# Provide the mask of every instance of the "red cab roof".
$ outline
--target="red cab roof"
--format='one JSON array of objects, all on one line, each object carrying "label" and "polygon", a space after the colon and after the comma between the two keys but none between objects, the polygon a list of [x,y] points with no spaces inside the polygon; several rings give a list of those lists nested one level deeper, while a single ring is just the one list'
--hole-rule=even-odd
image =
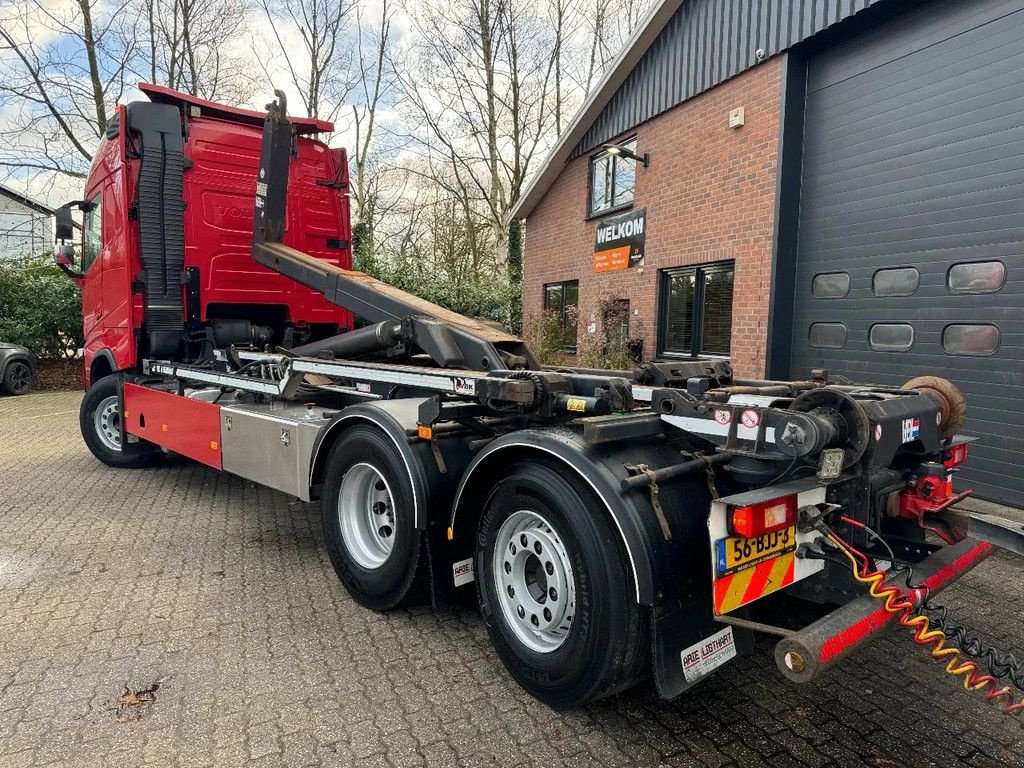
[{"label": "red cab roof", "polygon": [[[262,125],[266,117],[265,113],[228,106],[209,101],[162,86],[141,82],[138,87],[152,102],[178,105],[185,104],[198,106],[203,115],[252,125]],[[334,131],[332,122],[310,118],[288,117],[298,134],[313,134]]]}]

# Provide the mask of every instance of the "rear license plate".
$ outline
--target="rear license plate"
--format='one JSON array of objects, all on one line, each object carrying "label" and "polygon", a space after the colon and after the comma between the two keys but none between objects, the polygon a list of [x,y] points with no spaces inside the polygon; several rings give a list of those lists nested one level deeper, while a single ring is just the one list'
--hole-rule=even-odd
[{"label": "rear license plate", "polygon": [[716,568],[718,576],[724,576],[756,565],[796,549],[796,531],[794,526],[754,538],[731,537],[717,540],[717,563]]}]

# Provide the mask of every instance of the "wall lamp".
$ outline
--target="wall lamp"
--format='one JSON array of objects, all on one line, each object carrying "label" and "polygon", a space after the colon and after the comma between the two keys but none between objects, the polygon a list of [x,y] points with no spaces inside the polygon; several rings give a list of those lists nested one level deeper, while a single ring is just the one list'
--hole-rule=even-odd
[{"label": "wall lamp", "polygon": [[646,168],[649,166],[649,154],[647,153],[640,155],[620,145],[610,143],[602,144],[602,149],[608,154],[614,156],[619,156],[634,160],[640,163]]}]

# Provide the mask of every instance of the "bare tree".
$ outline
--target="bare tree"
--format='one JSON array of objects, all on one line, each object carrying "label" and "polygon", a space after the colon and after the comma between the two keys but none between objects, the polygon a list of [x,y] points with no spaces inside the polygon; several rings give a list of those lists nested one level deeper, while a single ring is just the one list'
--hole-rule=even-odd
[{"label": "bare tree", "polygon": [[420,129],[411,134],[437,169],[436,180],[451,193],[462,197],[464,214],[483,218],[487,225],[486,234],[470,226],[465,233],[473,245],[474,259],[480,261],[487,251],[498,258],[505,239],[505,218],[525,183],[542,142],[550,136],[556,122],[554,105],[558,103],[555,73],[565,27],[546,27],[528,0],[456,0],[425,5],[415,21],[419,32],[417,66],[402,77],[403,88]]},{"label": "bare tree", "polygon": [[129,68],[139,52],[124,3],[109,5],[99,0],[81,0],[57,6],[40,0],[25,0],[7,8],[0,20],[0,106],[8,117],[0,129],[0,166],[9,173],[54,172],[82,178],[89,165],[96,142],[106,130],[110,106],[118,101],[126,90]]},{"label": "bare tree", "polygon": [[138,73],[152,81],[208,99],[231,103],[248,101],[256,87],[249,73],[249,62],[239,53],[232,54],[232,45],[240,39],[245,29],[249,0],[139,0],[145,12],[145,28],[148,45],[147,68]]},{"label": "bare tree", "polygon": [[390,35],[395,12],[389,0],[383,0],[378,18],[372,27],[363,25],[362,5],[356,7],[357,61],[357,79],[353,94],[359,101],[351,106],[355,133],[354,162],[355,179],[352,188],[352,197],[361,223],[367,224],[371,231],[377,207],[382,201],[383,176],[387,171],[378,160],[375,164],[373,175],[369,173],[377,136],[378,111],[393,87],[393,74],[389,57]]},{"label": "bare tree", "polygon": [[622,49],[639,24],[650,5],[650,0],[591,0],[592,4],[584,13],[589,40],[589,51],[587,72],[581,83],[588,94],[604,73],[610,63]]},{"label": "bare tree", "polygon": [[[334,120],[344,107],[346,99],[354,86],[350,72],[351,58],[345,45],[351,7],[349,0],[259,0],[269,23],[283,61],[305,109],[307,116]],[[290,28],[296,29],[301,39],[301,50],[296,51],[288,38]]]}]

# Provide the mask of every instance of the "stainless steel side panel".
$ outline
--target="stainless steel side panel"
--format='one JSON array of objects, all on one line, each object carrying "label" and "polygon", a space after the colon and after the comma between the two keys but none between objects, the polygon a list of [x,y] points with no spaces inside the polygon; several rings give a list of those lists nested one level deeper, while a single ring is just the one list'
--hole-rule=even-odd
[{"label": "stainless steel side panel", "polygon": [[318,433],[329,422],[316,412],[313,419],[305,408],[258,405],[234,405],[221,408],[221,442],[223,469],[239,476],[295,496],[304,501],[310,501],[309,477],[313,445]]}]

